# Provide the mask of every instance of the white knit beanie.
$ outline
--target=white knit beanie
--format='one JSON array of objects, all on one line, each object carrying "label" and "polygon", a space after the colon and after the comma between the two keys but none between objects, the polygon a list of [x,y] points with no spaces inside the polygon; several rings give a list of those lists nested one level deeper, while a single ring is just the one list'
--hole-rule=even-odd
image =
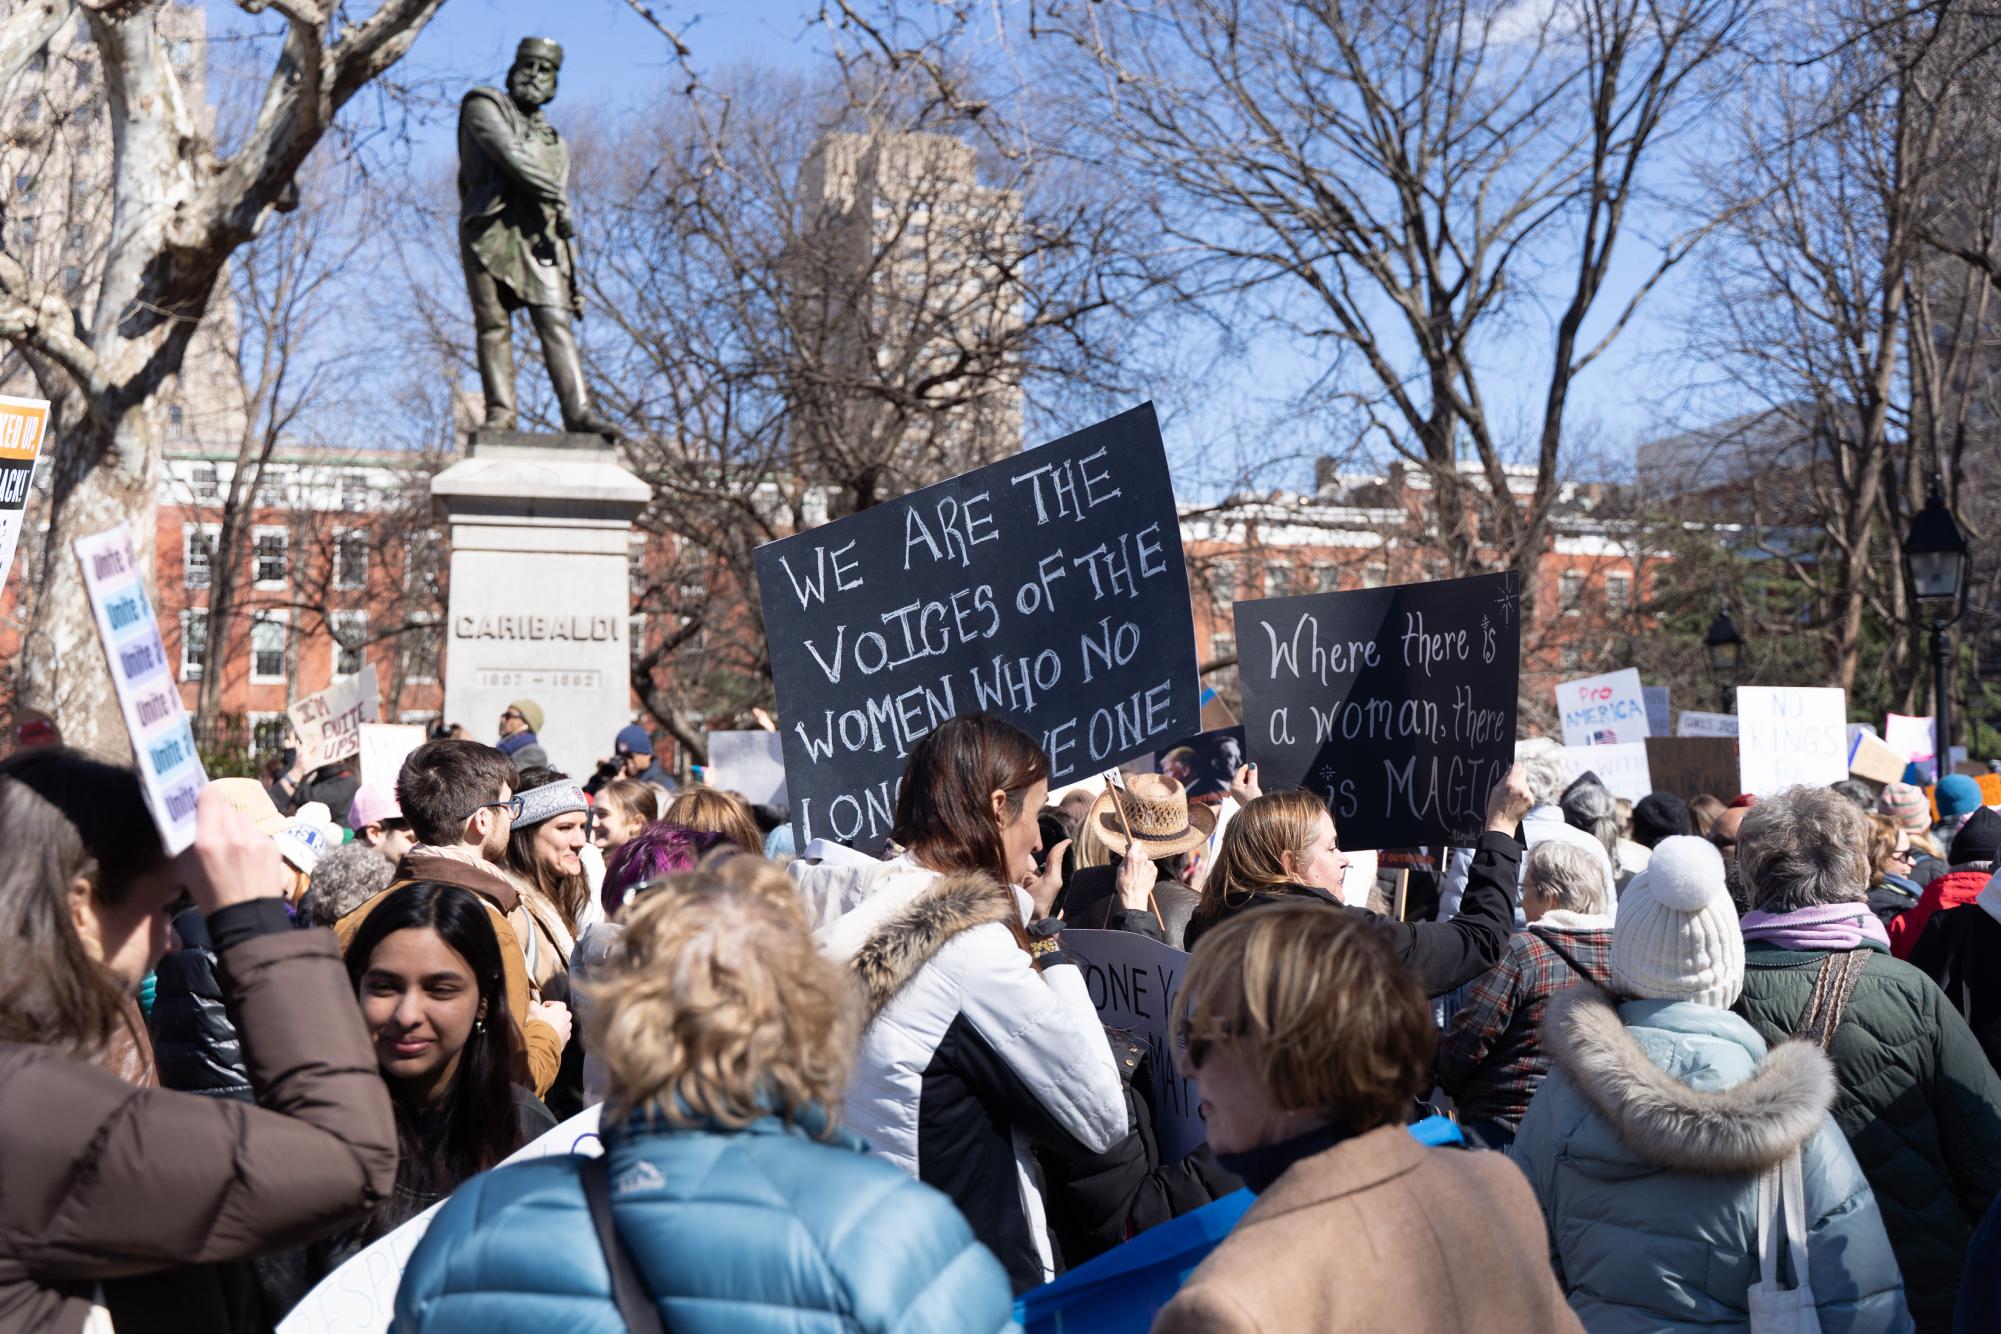
[{"label": "white knit beanie", "polygon": [[1741,993],[1744,975],[1744,947],[1738,915],[1728,894],[1723,861],[1717,849],[1704,838],[1677,835],[1661,840],[1647,865],[1620,894],[1611,950],[1610,975],[1614,989],[1626,998],[1688,1001],[1728,1009]]}]

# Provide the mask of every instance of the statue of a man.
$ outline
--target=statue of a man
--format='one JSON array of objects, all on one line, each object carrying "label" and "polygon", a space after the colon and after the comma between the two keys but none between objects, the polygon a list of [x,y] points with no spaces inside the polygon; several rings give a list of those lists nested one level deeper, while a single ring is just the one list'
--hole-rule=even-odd
[{"label": "statue of a man", "polygon": [[475,322],[478,364],[485,396],[487,428],[512,430],[516,425],[515,375],[511,347],[511,313],[526,306],[538,332],[567,431],[611,435],[615,428],[589,404],[572,321],[583,313],[576,281],[574,230],[566,196],[569,152],[541,110],[554,96],[563,52],[557,42],[532,36],[520,42],[504,91],[476,87],[463,98],[459,123],[460,246]]}]

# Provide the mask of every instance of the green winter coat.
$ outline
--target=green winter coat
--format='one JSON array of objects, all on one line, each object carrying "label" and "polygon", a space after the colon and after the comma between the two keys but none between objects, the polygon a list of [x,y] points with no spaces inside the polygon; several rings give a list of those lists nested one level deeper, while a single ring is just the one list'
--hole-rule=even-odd
[{"label": "green winter coat", "polygon": [[[1970,1236],[2001,1189],[2001,1082],[1960,1015],[1922,971],[1874,948],[1829,1048],[1841,1088],[1833,1113],[1872,1187],[1905,1281],[1906,1296],[1920,1331],[1949,1331]],[[1754,941],[1746,945],[1746,981],[1739,1010],[1768,1042],[1790,1036],[1808,1004],[1823,953],[1787,951]]]}]

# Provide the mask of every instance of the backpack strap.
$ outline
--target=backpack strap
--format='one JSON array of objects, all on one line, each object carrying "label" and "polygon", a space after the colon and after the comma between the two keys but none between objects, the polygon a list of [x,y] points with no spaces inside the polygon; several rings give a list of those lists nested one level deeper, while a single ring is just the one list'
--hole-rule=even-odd
[{"label": "backpack strap", "polygon": [[611,1207],[608,1155],[600,1155],[585,1159],[580,1175],[590,1214],[610,1273],[613,1300],[627,1329],[634,1334],[665,1334],[665,1326],[617,1231]]}]

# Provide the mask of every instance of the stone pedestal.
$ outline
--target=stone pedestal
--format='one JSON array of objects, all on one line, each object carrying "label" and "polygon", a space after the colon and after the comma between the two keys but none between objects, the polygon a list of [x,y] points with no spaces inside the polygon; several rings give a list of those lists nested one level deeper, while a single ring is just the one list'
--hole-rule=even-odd
[{"label": "stone pedestal", "polygon": [[496,741],[500,713],[512,699],[531,698],[545,711],[539,738],[553,765],[583,782],[599,756],[609,755],[615,733],[631,720],[628,550],[632,522],[650,498],[649,488],[619,464],[615,451],[597,436],[475,431],[468,457],[437,474],[430,490],[450,526],[451,558],[445,678],[445,716],[485,743]]}]

